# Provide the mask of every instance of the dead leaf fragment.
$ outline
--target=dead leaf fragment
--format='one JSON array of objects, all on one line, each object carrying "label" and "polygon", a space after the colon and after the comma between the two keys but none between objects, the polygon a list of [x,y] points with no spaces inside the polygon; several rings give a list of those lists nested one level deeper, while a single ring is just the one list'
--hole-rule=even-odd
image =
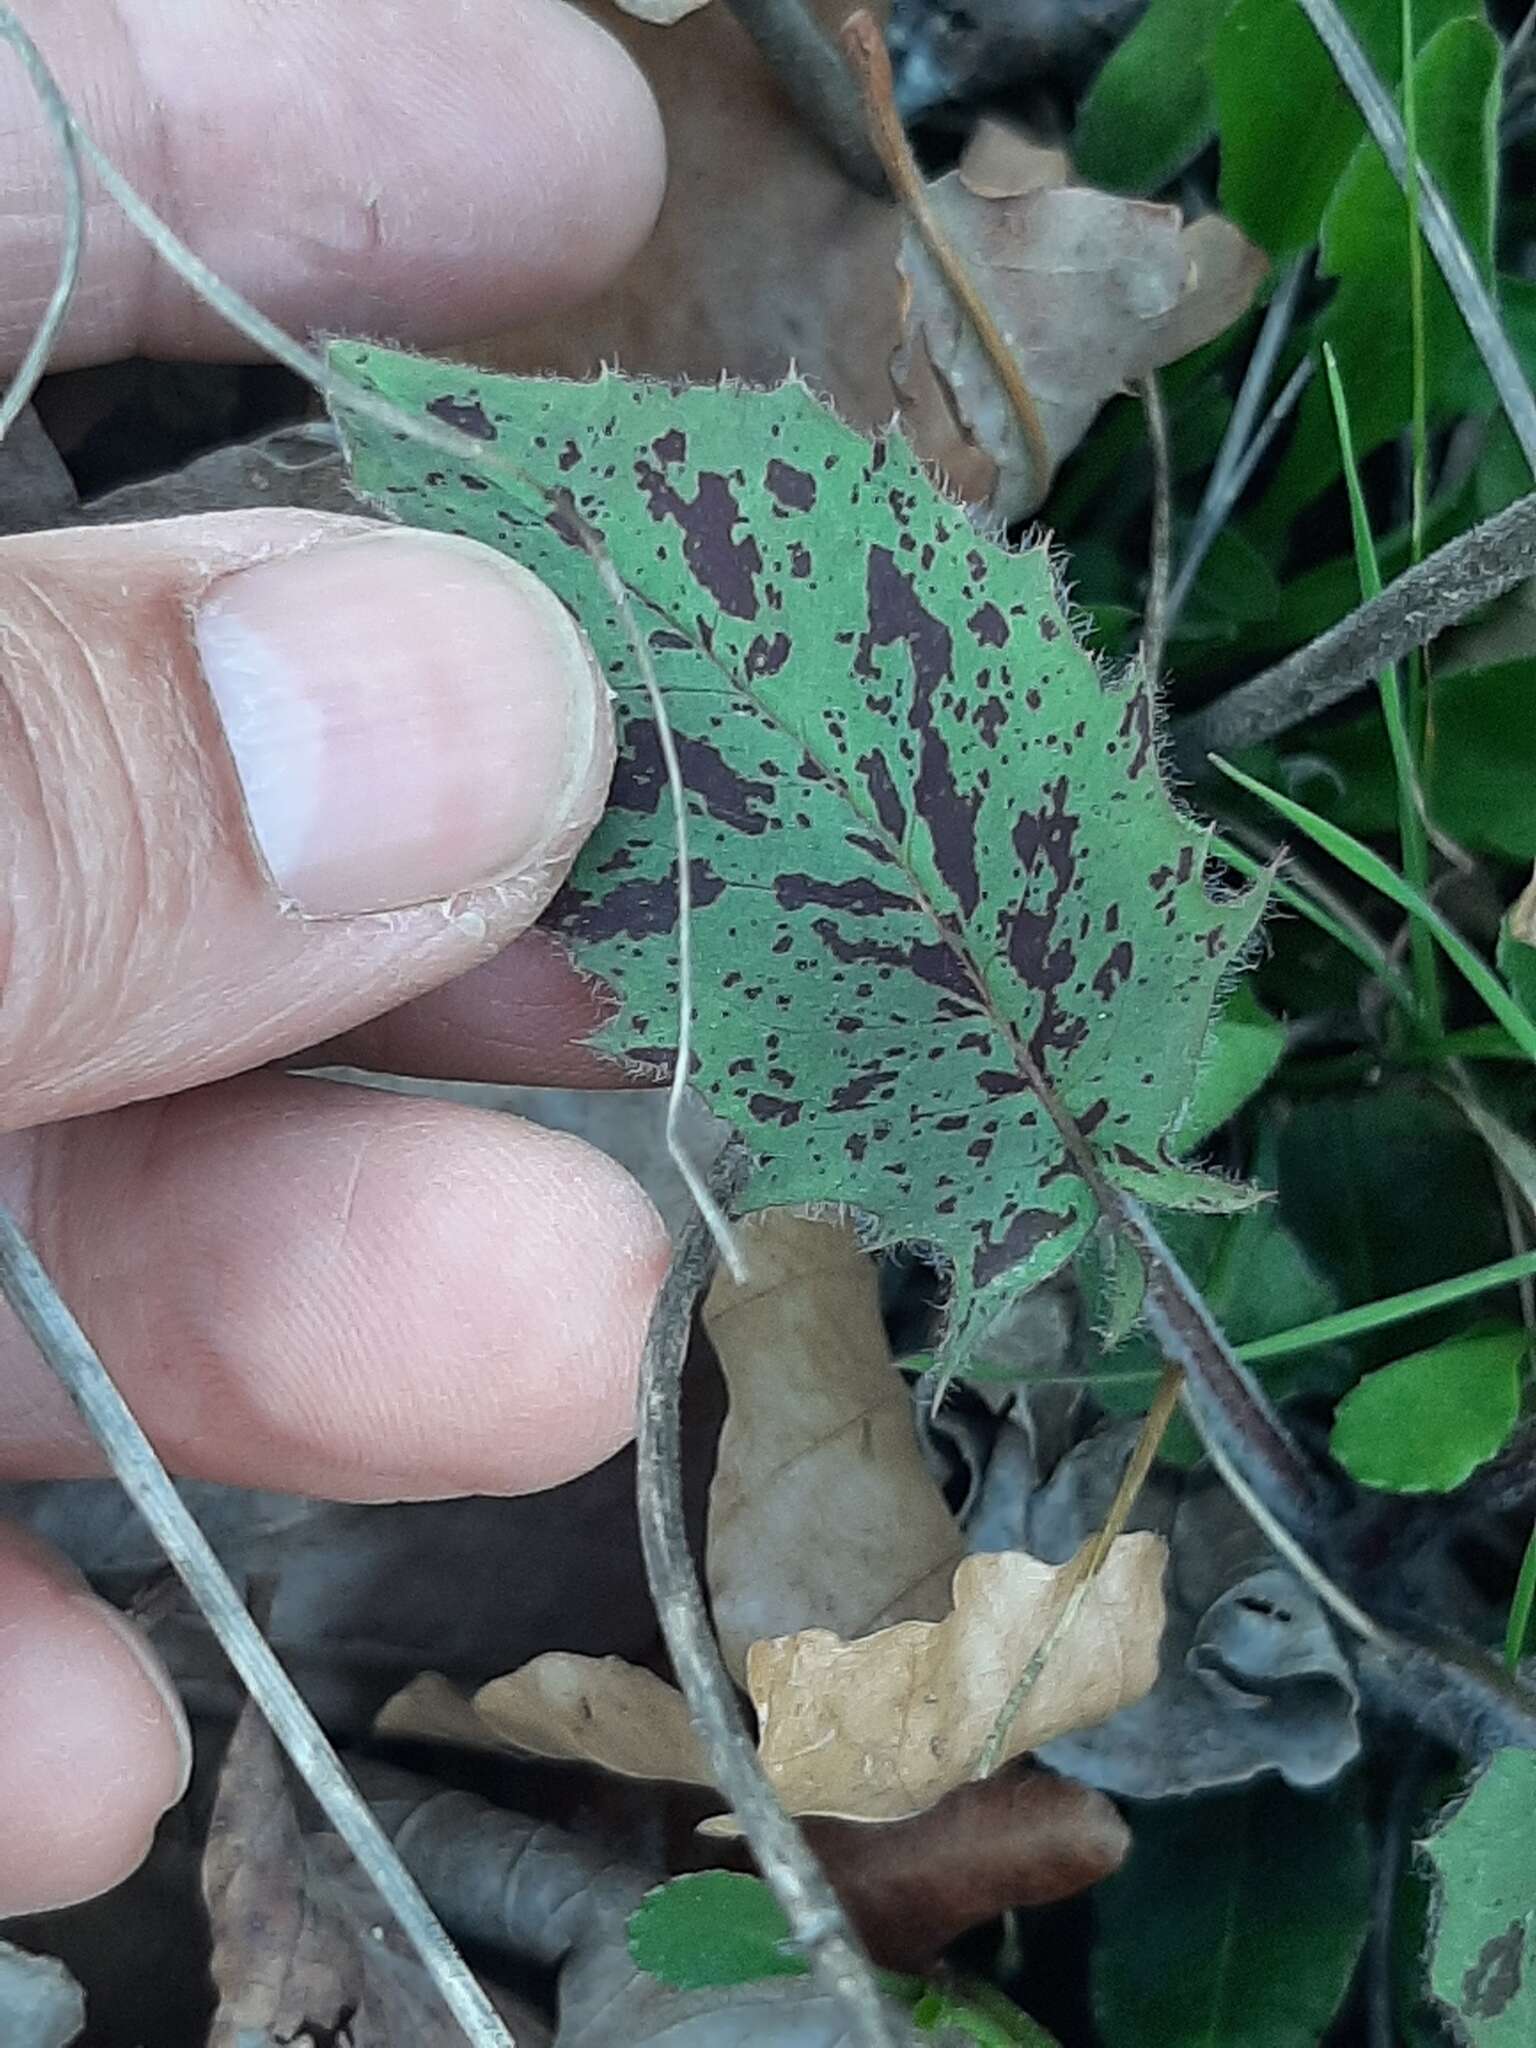
[{"label": "dead leaf fragment", "polygon": [[721,1272],[702,1312],[731,1397],[711,1494],[706,1564],[714,1621],[728,1668],[741,1680],[751,1643],[815,1626],[852,1638],[904,1619],[938,1620],[948,1609],[951,1578],[963,1550],[961,1535],[921,1456],[908,1388],[893,1364],[880,1311],[876,1270],[849,1223],[810,1220],[779,1210],[754,1222],[745,1241],[750,1275],[740,1284]]},{"label": "dead leaf fragment", "polygon": [[1510,909],[1508,916],[1508,926],[1511,936],[1519,942],[1528,946],[1536,947],[1536,871]]},{"label": "dead leaf fragment", "polygon": [[680,1692],[650,1672],[616,1657],[596,1659],[554,1651],[480,1688],[472,1700],[475,1713],[503,1743],[535,1755],[593,1763],[622,1775],[704,1785],[711,1784]]},{"label": "dead leaf fragment", "polygon": [[[758,1710],[760,1759],[787,1810],[868,1821],[901,1819],[922,1811],[969,1778],[1013,1686],[1056,1624],[1074,1588],[1071,1566],[1049,1566],[1019,1551],[966,1557],[954,1573],[952,1611],[942,1622],[904,1622],[849,1642],[821,1628],[752,1644],[747,1660],[747,1687]],[[507,1745],[533,1755],[590,1763],[622,1774],[704,1786],[711,1782],[681,1694],[643,1668],[555,1652],[481,1688],[472,1704],[485,1726]],[[1119,1538],[1070,1625],[1061,1633],[1012,1725],[1001,1762],[1073,1729],[1095,1724],[1145,1695],[1155,1682],[1165,1612],[1161,1585],[1166,1548],[1157,1535],[1137,1534]],[[729,1815],[703,1824],[705,1833],[732,1835],[737,1826]]]},{"label": "dead leaf fragment", "polygon": [[[1019,1551],[966,1557],[954,1575],[954,1609],[943,1622],[906,1622],[849,1643],[819,1629],[754,1645],[748,1657],[748,1689],[758,1710],[762,1761],[787,1809],[863,1819],[895,1819],[919,1812],[968,1778],[1016,1681],[1055,1624],[1071,1592],[1069,1567],[1052,1567]],[[1073,1729],[1096,1724],[1148,1692],[1156,1680],[1164,1611],[1161,1583],[1166,1549],[1156,1536],[1134,1535],[1117,1540],[1071,1625],[1064,1631],[1017,1715],[1004,1746],[1003,1761]]]},{"label": "dead leaf fragment", "polygon": [[[989,127],[959,168],[929,186],[929,203],[986,302],[1035,402],[1054,471],[1111,397],[1219,334],[1246,309],[1266,269],[1264,256],[1231,223],[1211,214],[1187,228],[1178,209],[1066,184],[1066,159],[1023,142],[1009,146]],[[924,344],[967,435],[1000,465],[992,510],[1010,521],[1040,506],[1052,479],[1034,475],[1024,434],[970,324],[959,309],[915,229],[907,228],[898,261],[909,291],[903,338],[892,362],[892,381],[903,395],[912,388],[917,347]]]},{"label": "dead leaf fragment", "polygon": [[958,1936],[1013,1909],[1043,1906],[1075,1895],[1118,1870],[1131,1846],[1130,1829],[1104,1794],[1037,1768],[1014,1766],[988,1779],[958,1787],[925,1813],[903,1821],[872,1824],[808,1817],[805,1832],[876,1963],[903,1972],[926,1973]]},{"label": "dead leaf fragment", "polygon": [[289,2044],[343,2038],[354,2048],[460,2048],[462,2033],[419,1961],[340,1841],[329,1835],[303,1836],[289,1795],[277,1744],[254,1706],[248,1702],[225,1755],[204,1857],[203,1882],[213,1940],[210,1968],[219,1999],[208,2035],[209,2048],[289,2048]]}]

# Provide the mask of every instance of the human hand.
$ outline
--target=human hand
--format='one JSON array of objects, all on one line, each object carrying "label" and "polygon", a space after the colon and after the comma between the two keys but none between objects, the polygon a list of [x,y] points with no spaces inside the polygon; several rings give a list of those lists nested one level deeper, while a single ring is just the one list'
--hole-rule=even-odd
[{"label": "human hand", "polygon": [[[18,1216],[167,1461],[187,1475],[361,1500],[539,1488],[598,1462],[628,1434],[634,1365],[666,1252],[658,1219],[619,1169],[571,1140],[459,1107],[250,1070],[323,1043],[326,1061],[499,1081],[595,1081],[591,994],[530,925],[601,810],[613,753],[607,695],[567,614],[531,577],[477,545],[276,509],[0,540],[0,1197]],[[346,0],[72,0],[17,9],[106,150],[217,271],[282,323],[447,342],[580,295],[639,245],[659,203],[663,149],[648,93],[615,45],[555,0]],[[57,1560],[14,1531],[0,1534],[0,1917],[84,1898],[127,1874],[186,1780],[185,1726],[148,1649]],[[101,202],[92,204],[84,276],[56,364],[133,354],[231,356],[241,347]],[[60,227],[54,152],[18,65],[0,74],[0,368],[19,360],[52,283]],[[101,1469],[89,1436],[0,1304],[0,1479],[73,1476]]]}]

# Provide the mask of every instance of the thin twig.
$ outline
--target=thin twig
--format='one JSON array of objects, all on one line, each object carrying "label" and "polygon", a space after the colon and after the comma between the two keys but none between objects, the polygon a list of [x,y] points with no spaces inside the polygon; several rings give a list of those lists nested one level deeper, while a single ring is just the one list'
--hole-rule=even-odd
[{"label": "thin twig", "polygon": [[1151,372],[1140,383],[1152,459],[1153,492],[1148,581],[1141,640],[1141,664],[1148,679],[1155,684],[1161,671],[1168,630],[1172,513],[1172,481],[1168,418],[1156,372]]},{"label": "thin twig", "polygon": [[871,139],[891,184],[929,254],[968,322],[1018,421],[1030,459],[1032,488],[1043,497],[1053,466],[1040,416],[1013,354],[961,258],[935,214],[895,104],[889,56],[880,29],[866,8],[845,21],[840,39],[862,93]]},{"label": "thin twig", "polygon": [[1209,490],[1192,534],[1170,598],[1170,621],[1176,621],[1212,545],[1223,529],[1282,425],[1288,419],[1314,374],[1315,360],[1310,356],[1300,359],[1245,448],[1223,476],[1219,487]]},{"label": "thin twig", "polygon": [[[743,1720],[713,1632],[690,1550],[684,1517],[680,1448],[680,1389],[693,1309],[714,1268],[716,1246],[702,1219],[695,1219],[679,1242],[651,1320],[641,1370],[637,1433],[637,1497],[642,1546],[650,1590],[675,1672],[716,1783],[736,1814],[760,1867],[789,1921],[793,1937],[828,1990],[841,2001],[849,2016],[850,2036],[865,2048],[897,2048],[872,1967],[820,1865],[774,1793]],[[710,1176],[713,1198],[728,1213],[746,1181],[747,1156],[739,1140],[729,1140]]]},{"label": "thin twig", "polygon": [[1119,1536],[1123,1533],[1178,1405],[1183,1374],[1173,1367],[1163,1372],[1103,1524],[1067,1567],[1070,1592],[1061,1612],[1025,1666],[998,1715],[970,1776],[977,1780],[990,1776],[999,1766],[1011,1730],[1056,1647],[1073,1624]]},{"label": "thin twig", "polygon": [[1268,304],[1188,538],[1185,555],[1175,578],[1169,602],[1170,632],[1180,613],[1196,574],[1218,532],[1224,527],[1242,487],[1234,481],[1249,444],[1278,357],[1290,330],[1297,302],[1309,269],[1307,259],[1299,259],[1287,270]]},{"label": "thin twig", "polygon": [[389,1906],[460,2027],[476,2048],[515,2048],[509,2034],[341,1765],[321,1728],[246,1610],[222,1566],[180,1497],[148,1439],[11,1215],[0,1206],[0,1290],[109,1457],[115,1475],[201,1611],[215,1636],[337,1832]]},{"label": "thin twig", "polygon": [[804,0],[726,0],[731,12],[750,36],[802,119],[827,149],[849,180],[873,197],[887,197],[890,189],[880,160],[871,148],[858,96],[837,48]]},{"label": "thin twig", "polygon": [[[1437,184],[1420,161],[1416,168],[1421,227],[1448,289],[1479,352],[1528,467],[1536,475],[1536,397],[1504,328],[1496,305]],[[1354,99],[1396,182],[1407,191],[1409,159],[1404,124],[1392,99],[1377,76],[1334,0],[1297,0]]]},{"label": "thin twig", "polygon": [[1296,653],[1229,692],[1206,709],[1175,723],[1172,735],[1176,762],[1182,774],[1197,775],[1213,752],[1230,754],[1272,738],[1340,702],[1373,680],[1384,666],[1399,660],[1536,573],[1536,496],[1534,492],[1449,542]]}]

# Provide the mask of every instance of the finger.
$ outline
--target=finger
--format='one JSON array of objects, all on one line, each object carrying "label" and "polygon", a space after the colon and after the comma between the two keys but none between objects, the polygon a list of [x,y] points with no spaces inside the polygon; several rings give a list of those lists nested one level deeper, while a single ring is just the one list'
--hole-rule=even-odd
[{"label": "finger", "polygon": [[337,1065],[428,1079],[589,1089],[655,1083],[657,1075],[638,1071],[587,1043],[614,1011],[612,995],[577,968],[558,941],[537,928],[521,935],[504,952],[458,979],[343,1034],[304,1056],[304,1065]]},{"label": "finger", "polygon": [[11,539],[0,544],[0,1130],[214,1079],[331,1036],[490,957],[538,913],[600,810],[613,755],[607,693],[569,614],[529,573],[480,544],[299,512],[259,512]]},{"label": "finger", "polygon": [[0,1526],[0,1919],[75,1903],[116,1885],[144,1859],[160,1816],[182,1796],[190,1773],[191,1746],[180,1707],[148,1648],[117,1612],[93,1596],[73,1569],[19,1530]]},{"label": "finger", "polygon": [[[619,1167],[574,1140],[486,1112],[286,1077],[264,1076],[15,1139],[10,1174],[0,1171],[0,1196],[20,1205],[44,1260],[167,1461],[188,1475],[354,1500],[516,1492],[553,1484],[607,1457],[631,1432],[634,1373],[668,1249],[655,1211]],[[0,1308],[0,1475],[14,1478],[93,1473],[101,1464],[65,1399]]]},{"label": "finger", "polygon": [[[165,6],[162,0],[73,0],[69,7],[18,9],[101,147],[212,269],[288,328],[402,333],[422,342],[462,339],[591,290],[640,244],[659,204],[664,153],[649,92],[625,55],[596,25],[553,0],[468,0],[414,7],[386,0],[200,0],[197,6]],[[104,197],[91,202],[84,273],[54,367],[137,354],[249,355],[249,346],[177,281]],[[5,137],[0,235],[0,364],[19,361],[54,282],[62,211],[56,143],[15,58],[0,52],[0,136]]]}]

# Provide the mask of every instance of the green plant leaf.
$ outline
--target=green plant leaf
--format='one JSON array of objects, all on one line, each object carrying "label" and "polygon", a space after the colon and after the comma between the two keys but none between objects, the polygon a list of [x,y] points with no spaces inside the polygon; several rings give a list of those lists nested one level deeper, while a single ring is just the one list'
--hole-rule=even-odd
[{"label": "green plant leaf", "polygon": [[1152,0],[1144,15],[1103,65],[1081,106],[1073,138],[1072,157],[1083,179],[1096,186],[1133,193],[1156,193],[1204,147],[1214,129],[1214,108],[1205,66],[1206,49],[1228,0]]},{"label": "green plant leaf", "polygon": [[[1211,836],[1172,803],[1158,766],[1151,702],[1138,687],[1100,672],[1072,638],[1045,550],[1010,553],[981,536],[933,487],[902,440],[865,441],[794,384],[769,392],[646,384],[609,376],[589,384],[503,379],[349,344],[332,351],[337,368],[412,411],[469,422],[599,529],[647,634],[688,790],[698,1087],[743,1134],[756,1164],[744,1208],[844,1201],[875,1217],[885,1240],[932,1244],[954,1272],[944,1356],[955,1360],[1007,1301],[1069,1259],[1098,1213],[1072,1152],[1086,1140],[1104,1177],[1162,1206],[1228,1209],[1249,1197],[1175,1162],[1168,1139],[1190,1100],[1216,994],[1255,925],[1259,896],[1216,898],[1206,878]],[[608,809],[553,910],[553,927],[618,1001],[597,1042],[639,1070],[664,1073],[675,1037],[678,991],[674,825],[655,728],[622,619],[570,524],[495,477],[343,416],[362,490],[409,523],[472,534],[517,554],[584,622],[616,692],[620,758]]]},{"label": "green plant leaf", "polygon": [[1513,995],[1527,1015],[1536,1021],[1536,949],[1515,936],[1507,917],[1501,926],[1497,949],[1498,966]]},{"label": "green plant leaf", "polygon": [[[1536,660],[1526,659],[1435,677],[1434,690],[1435,741],[1426,763],[1425,795],[1430,814],[1451,838],[1471,851],[1488,852],[1523,861],[1536,860]],[[1391,830],[1396,815],[1391,763],[1378,715],[1373,715],[1307,737],[1303,752],[1323,770],[1308,780],[1304,794],[1320,813],[1354,833],[1374,835]]]},{"label": "green plant leaf", "polygon": [[1100,1937],[1093,1959],[1093,1999],[1104,2048],[1318,2048],[1347,1989],[1369,1921],[1369,1853],[1360,1795],[1350,1784],[1325,1797],[1301,1795],[1273,1782],[1234,1795],[1136,1807],[1129,1863],[1096,1891]]},{"label": "green plant leaf", "polygon": [[1399,1359],[1367,1375],[1338,1405],[1330,1442],[1332,1454],[1360,1483],[1396,1493],[1445,1492],[1456,1487],[1506,1443],[1519,1415],[1521,1366],[1529,1346],[1525,1331],[1515,1328],[1461,1336]]},{"label": "green plant leaf", "polygon": [[[1324,211],[1364,134],[1363,120],[1311,25],[1293,0],[1235,0],[1222,19],[1210,43],[1209,66],[1222,145],[1221,208],[1274,257],[1297,253],[1316,240]],[[1395,84],[1401,76],[1400,0],[1341,0],[1341,11],[1384,83]],[[1475,0],[1422,0],[1416,11],[1419,46],[1448,21],[1479,11]]]},{"label": "green plant leaf", "polygon": [[1536,1838],[1536,1752],[1508,1750],[1498,1753],[1424,1847],[1438,1875],[1438,1913],[1433,1916],[1429,1979],[1435,1996],[1455,2018],[1459,2037],[1475,2048],[1529,2048],[1536,2035],[1536,1874],[1531,1847]]},{"label": "green plant leaf", "polygon": [[714,1869],[678,1877],[650,1892],[628,1921],[628,1951],[638,1967],[668,1985],[685,1990],[729,1986],[770,1977],[804,1975],[809,1967],[803,1957],[783,1948],[792,1931],[769,1887],[758,1877]]},{"label": "green plant leaf", "polygon": [[955,1985],[928,1989],[915,2003],[912,2019],[920,2032],[940,2033],[950,2028],[982,2048],[1057,2048],[1056,2039],[986,1980],[962,1978]]},{"label": "green plant leaf", "polygon": [[[1508,1236],[1488,1150],[1456,1109],[1434,1089],[1405,1085],[1332,1095],[1294,1107],[1279,1132],[1277,1173],[1281,1214],[1316,1266],[1332,1280],[1343,1308],[1354,1308],[1449,1281],[1508,1258]],[[1356,1364],[1379,1364],[1451,1337],[1468,1321],[1464,1308],[1451,1307],[1354,1341]]]},{"label": "green plant leaf", "polygon": [[1210,1032],[1190,1103],[1178,1125],[1174,1142],[1180,1155],[1191,1151],[1234,1116],[1267,1083],[1285,1054],[1287,1033],[1283,1024],[1264,1009],[1245,982],[1227,999]]},{"label": "green plant leaf", "polygon": [[[1322,229],[1321,272],[1338,280],[1338,291],[1315,327],[1316,338],[1332,342],[1349,400],[1356,451],[1361,461],[1412,418],[1412,348],[1406,204],[1375,142],[1361,142],[1329,203]],[[1483,275],[1491,279],[1501,44],[1485,20],[1452,20],[1423,45],[1415,67],[1421,160],[1435,177]],[[1339,476],[1339,450],[1323,380],[1315,379],[1298,407],[1294,436],[1261,511],[1261,530],[1269,534]],[[1445,378],[1454,372],[1469,345],[1464,323],[1435,265],[1430,262],[1423,278],[1429,415],[1441,412]]]}]

